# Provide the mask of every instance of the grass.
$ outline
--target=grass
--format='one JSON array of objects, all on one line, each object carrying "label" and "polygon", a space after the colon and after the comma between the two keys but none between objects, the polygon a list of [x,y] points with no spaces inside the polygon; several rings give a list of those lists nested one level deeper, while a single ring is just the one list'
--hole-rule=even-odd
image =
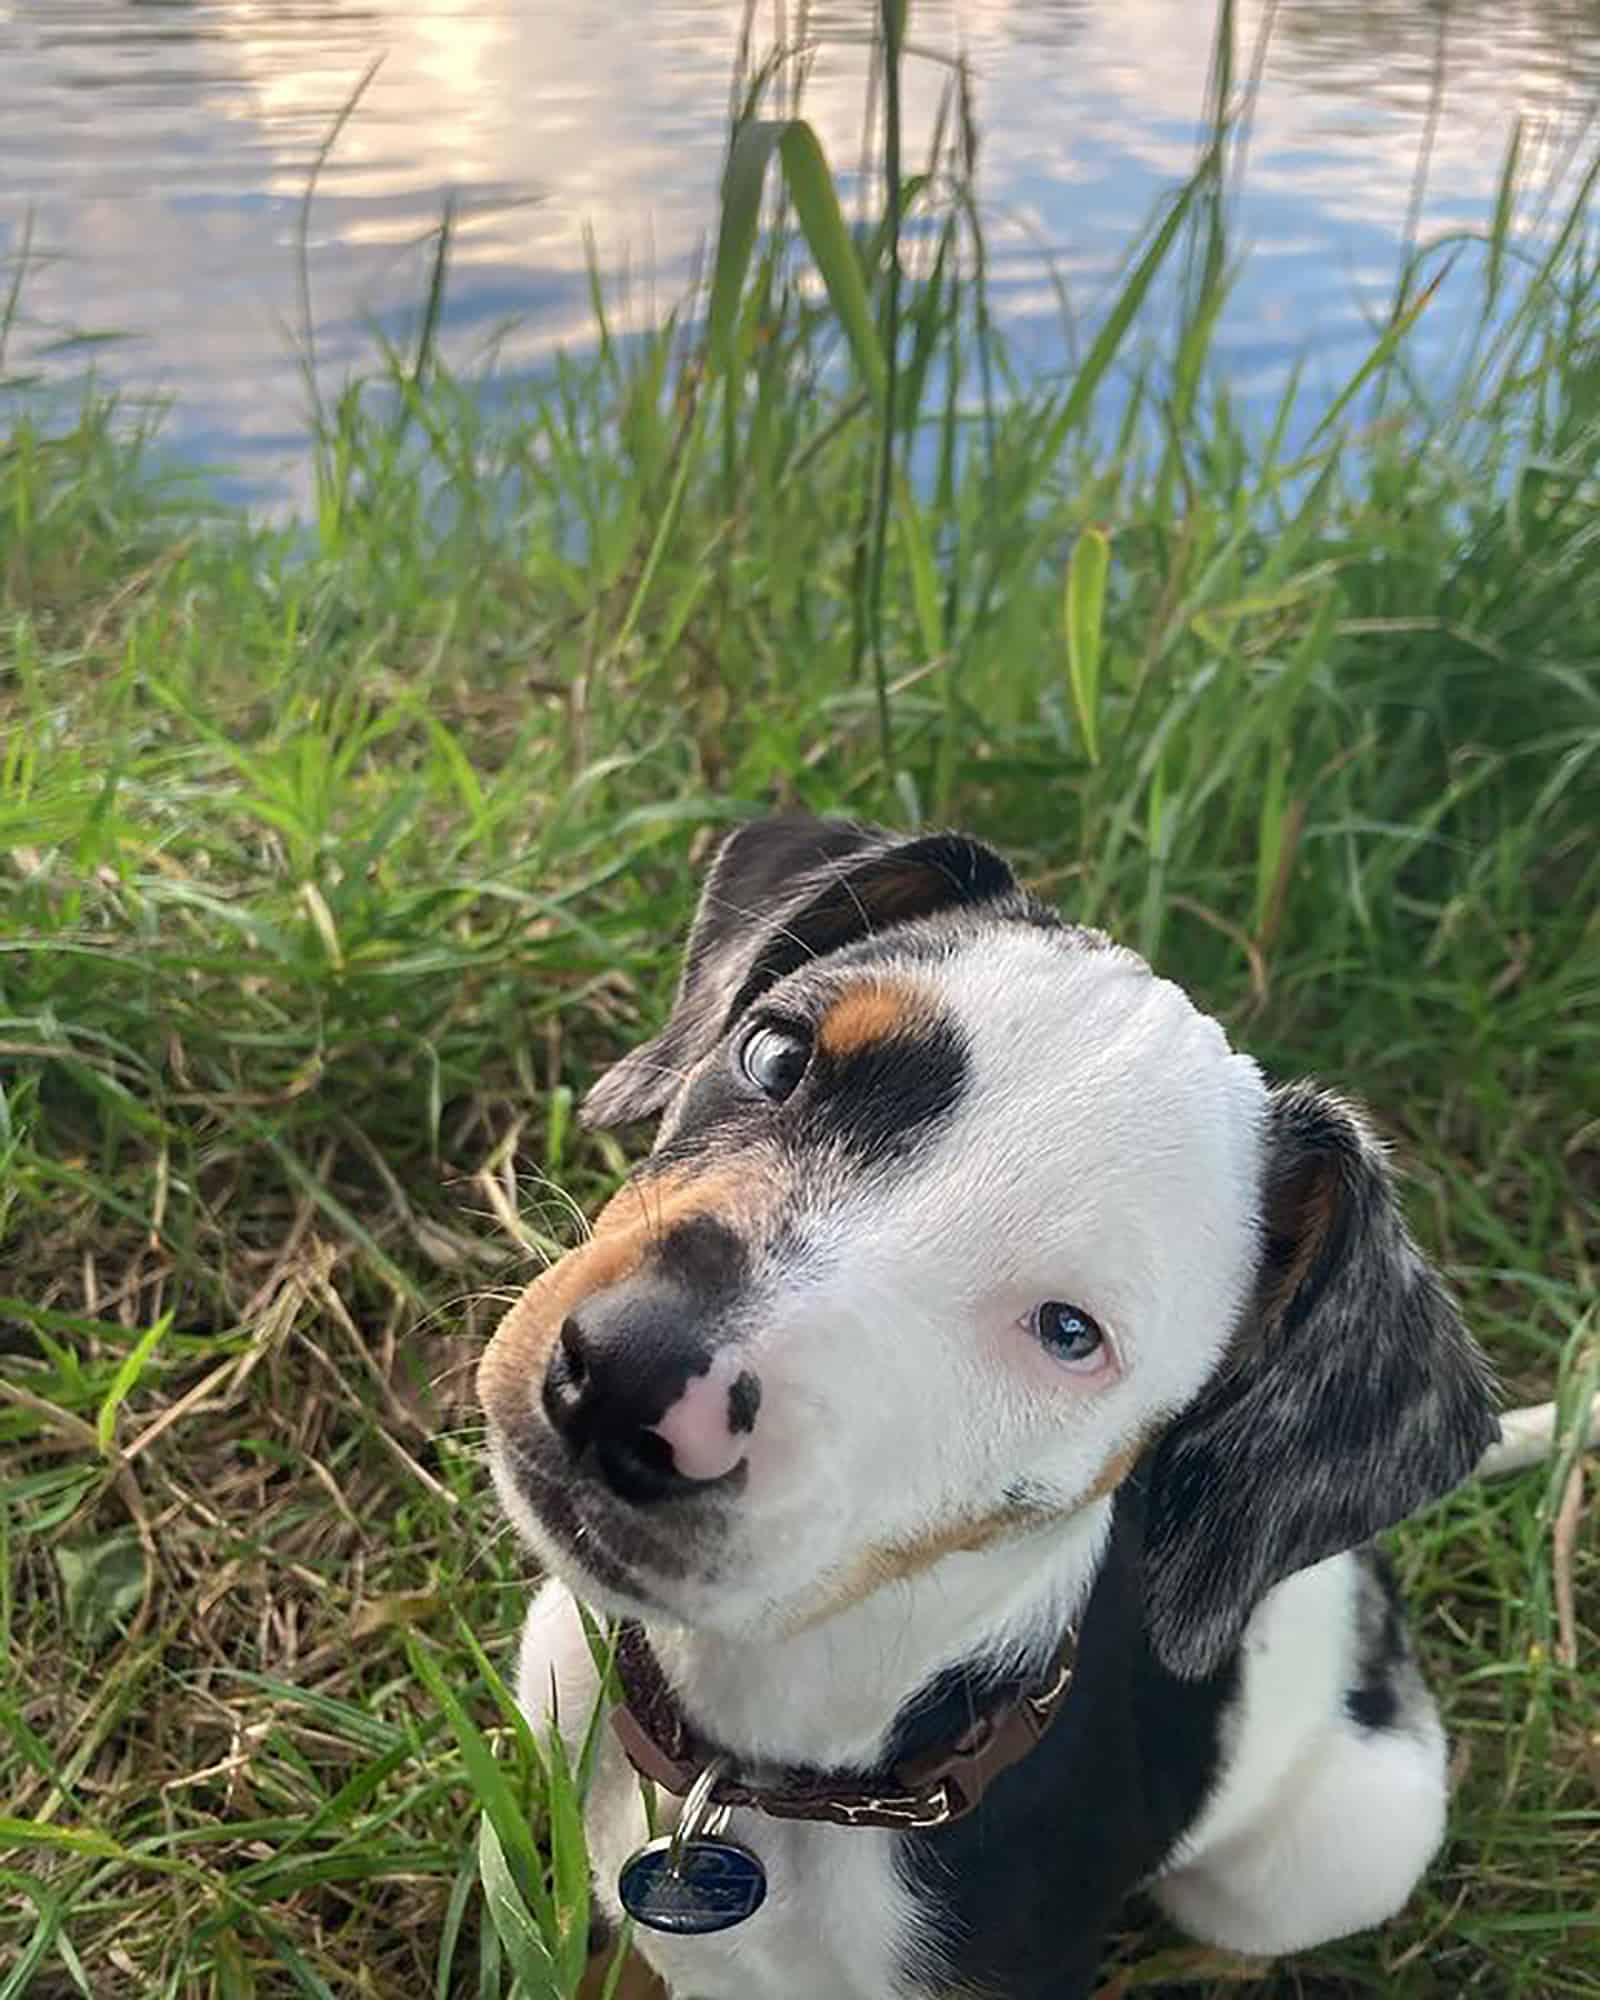
[{"label": "grass", "polygon": [[[934,148],[852,234],[807,129],[741,126],[706,308],[628,346],[610,338],[494,408],[438,370],[428,329],[320,415],[315,518],[280,530],[209,512],[104,396],[63,423],[24,403],[0,443],[0,1842],[0,1996],[475,1996],[569,1991],[583,1941],[566,1782],[513,1722],[497,1679],[526,1585],[482,1476],[469,1371],[498,1307],[625,1168],[616,1143],[574,1127],[574,1091],[664,1007],[700,858],[717,827],[782,800],[982,832],[1071,913],[1108,925],[1182,981],[1275,1071],[1313,1072],[1369,1101],[1400,1150],[1411,1213],[1519,1402],[1593,1388],[1600,1176],[1600,565],[1600,301],[1588,185],[1540,228],[1510,147],[1504,196],[1483,236],[1423,245],[1347,394],[1247,422],[1208,357],[1233,262],[1226,189],[1240,111],[1223,8],[1209,149],[1138,247],[1085,349],[1058,381],[1015,381],[986,308],[967,79],[955,68]],[[1569,1565],[1552,1554],[1566,1466],[1464,1491],[1394,1538],[1455,1741],[1460,1786],[1451,1848],[1405,1914],[1383,1931],[1253,1975],[1252,1985],[1143,1924],[1122,1942],[1112,1992],[1537,1996],[1600,1995],[1600,1576],[1591,1509]],[[1418,323],[1448,306],[1466,327],[1448,370],[1416,358]],[[741,81],[758,111],[782,61]],[[1577,1591],[1571,1632],[1557,1617],[1561,1567]]]}]

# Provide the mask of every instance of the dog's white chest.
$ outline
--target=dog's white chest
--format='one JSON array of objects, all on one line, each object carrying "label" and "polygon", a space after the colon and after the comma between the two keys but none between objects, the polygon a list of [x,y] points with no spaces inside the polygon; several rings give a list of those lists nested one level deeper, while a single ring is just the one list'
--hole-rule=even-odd
[{"label": "dog's white chest", "polygon": [[[895,2000],[914,1991],[905,1981],[899,1955],[908,1937],[911,1902],[896,1872],[893,1833],[775,1823],[756,1813],[736,1813],[726,1835],[758,1853],[768,1875],[768,1897],[756,1915],[730,1931],[697,1938],[673,1938],[634,1930],[635,1946],[667,1981],[675,2000],[815,2000],[823,1994],[846,2000]],[[597,1798],[590,1816],[591,1855],[600,1893],[614,1915],[617,1871],[645,1836],[642,1807],[623,1798]]]},{"label": "dog's white chest", "polygon": [[[679,2000],[820,2000],[910,2000],[919,1989],[906,1978],[906,1954],[916,1943],[916,1902],[900,1877],[895,1859],[899,1837],[889,1832],[776,1822],[756,1812],[735,1812],[726,1834],[758,1854],[769,1879],[766,1900],[753,1918],[719,1935],[682,1939],[635,1931],[635,1945]],[[524,1630],[519,1668],[519,1700],[536,1729],[548,1727],[553,1706],[563,1734],[574,1747],[581,1740],[598,1691],[594,1669],[571,1598],[563,1586],[550,1582],[536,1596]],[[624,1861],[650,1837],[638,1780],[609,1732],[602,1739],[585,1820],[597,1898],[613,1920],[621,1920],[615,1884]]]}]

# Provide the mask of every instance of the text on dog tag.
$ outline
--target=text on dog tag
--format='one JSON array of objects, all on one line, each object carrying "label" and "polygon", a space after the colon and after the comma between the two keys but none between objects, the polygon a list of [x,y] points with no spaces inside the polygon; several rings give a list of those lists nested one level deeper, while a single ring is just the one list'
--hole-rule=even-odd
[{"label": "text on dog tag", "polygon": [[622,1906],[635,1921],[651,1929],[677,1935],[702,1935],[728,1929],[748,1919],[763,1903],[767,1888],[766,1873],[758,1857],[742,1846],[722,1839],[701,1837],[683,1841],[674,1867],[670,1835],[648,1843],[627,1860],[617,1882]]}]

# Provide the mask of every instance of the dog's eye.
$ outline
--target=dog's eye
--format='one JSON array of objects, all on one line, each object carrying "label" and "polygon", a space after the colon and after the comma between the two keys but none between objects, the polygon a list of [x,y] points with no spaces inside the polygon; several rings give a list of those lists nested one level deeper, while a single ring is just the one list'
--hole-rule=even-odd
[{"label": "dog's eye", "polygon": [[740,1066],[751,1083],[774,1103],[781,1103],[790,1096],[799,1083],[810,1061],[811,1051],[809,1040],[796,1030],[768,1024],[759,1028],[744,1041],[740,1053]]},{"label": "dog's eye", "polygon": [[1088,1314],[1070,1303],[1048,1301],[1034,1308],[1031,1316],[1033,1329],[1042,1345],[1054,1356],[1070,1366],[1088,1368],[1097,1364],[1105,1347],[1105,1337],[1097,1322]]}]

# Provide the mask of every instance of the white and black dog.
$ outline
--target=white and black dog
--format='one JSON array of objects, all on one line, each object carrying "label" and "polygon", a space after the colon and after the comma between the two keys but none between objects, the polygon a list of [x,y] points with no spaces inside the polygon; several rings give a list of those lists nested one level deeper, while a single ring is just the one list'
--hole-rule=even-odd
[{"label": "white and black dog", "polygon": [[1216,1024],[1134,954],[1040,906],[984,845],[787,815],[733,833],[710,871],[671,1020],[598,1080],[585,1108],[592,1122],[661,1119],[653,1152],[576,1249],[526,1287],[480,1365],[494,1473],[504,1506],[550,1573],[526,1621],[519,1692],[530,1718],[580,1740],[603,1687],[576,1603],[628,1622],[619,1730],[604,1732],[586,1822],[600,1906],[617,1915],[619,1874],[648,1835],[639,1769],[687,1778],[714,1756],[726,1838],[760,1861],[766,1898],[746,1921],[712,1935],[635,1935],[672,1993],[700,2000],[917,2000],[954,1994],[1061,2000],[1086,1992],[1118,1904],[1141,1885],[1192,1935],[1248,1954],[1289,1952],[1375,1923],[1399,1909],[1443,1837],[1445,1741],[1370,1536],[1458,1483],[1495,1434],[1490,1374],[1404,1227],[1379,1148],[1348,1105],[1304,1083],[1273,1088]]}]

